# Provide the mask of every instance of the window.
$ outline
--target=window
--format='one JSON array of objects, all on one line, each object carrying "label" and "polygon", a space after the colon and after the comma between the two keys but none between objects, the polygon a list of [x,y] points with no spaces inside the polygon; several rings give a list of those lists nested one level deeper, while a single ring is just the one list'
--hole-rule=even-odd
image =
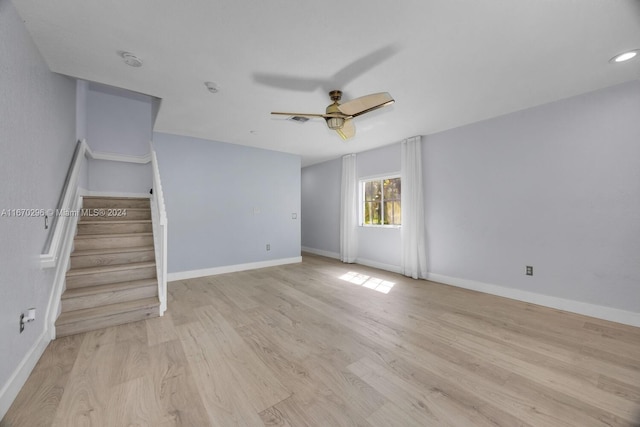
[{"label": "window", "polygon": [[396,176],[364,180],[360,181],[360,187],[362,216],[361,225],[384,226],[397,226],[401,225],[401,178]]}]

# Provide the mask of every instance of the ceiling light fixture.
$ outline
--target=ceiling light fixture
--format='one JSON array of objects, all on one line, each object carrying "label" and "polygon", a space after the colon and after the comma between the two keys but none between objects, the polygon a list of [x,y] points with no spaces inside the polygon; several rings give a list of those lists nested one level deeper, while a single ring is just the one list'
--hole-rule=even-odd
[{"label": "ceiling light fixture", "polygon": [[617,55],[610,59],[610,62],[614,63],[618,63],[627,61],[637,56],[639,49],[634,49],[636,50],[632,50],[621,53]]},{"label": "ceiling light fixture", "polygon": [[141,67],[143,63],[140,59],[133,54],[128,52],[120,51],[118,53],[126,64],[132,67]]},{"label": "ceiling light fixture", "polygon": [[204,82],[204,84],[209,92],[214,93],[216,93],[220,90],[215,82]]}]

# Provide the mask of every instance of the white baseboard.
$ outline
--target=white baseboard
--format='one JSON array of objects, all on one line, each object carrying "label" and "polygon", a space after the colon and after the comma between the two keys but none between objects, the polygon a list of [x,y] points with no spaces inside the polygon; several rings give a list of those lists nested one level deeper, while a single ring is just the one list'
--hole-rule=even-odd
[{"label": "white baseboard", "polygon": [[[357,258],[354,264],[359,264],[392,272],[397,273],[402,273],[401,267],[394,265],[382,263],[375,261],[361,258]],[[302,251],[317,255],[340,260],[340,254],[335,252],[328,251],[307,247],[301,247]]]},{"label": "white baseboard", "polygon": [[201,277],[216,275],[236,272],[263,268],[288,264],[299,263],[302,261],[302,256],[297,257],[287,258],[249,263],[232,265],[195,270],[169,273],[167,275],[167,282],[179,280],[183,280]]},{"label": "white baseboard", "polygon": [[623,310],[599,305],[540,294],[522,290],[470,280],[446,276],[438,274],[428,273],[427,280],[508,298],[570,312],[619,323],[633,326],[640,327],[640,313],[627,311]]},{"label": "white baseboard", "polygon": [[50,341],[49,332],[46,327],[22,360],[7,382],[5,383],[0,391],[0,420],[3,418],[27,380],[33,369],[45,350]]},{"label": "white baseboard", "polygon": [[307,247],[303,247],[301,248],[302,252],[306,252],[317,255],[340,260],[340,254],[335,252],[328,251],[312,248]]},{"label": "white baseboard", "polygon": [[359,264],[392,272],[402,274],[402,270],[400,266],[382,263],[375,261],[369,260],[367,259],[357,258],[355,263]]}]

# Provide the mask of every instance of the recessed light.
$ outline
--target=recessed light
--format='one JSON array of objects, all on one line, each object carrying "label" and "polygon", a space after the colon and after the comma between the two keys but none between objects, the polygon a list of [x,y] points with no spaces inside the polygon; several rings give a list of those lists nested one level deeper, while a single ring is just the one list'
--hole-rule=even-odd
[{"label": "recessed light", "polygon": [[621,53],[617,55],[610,59],[610,62],[614,63],[618,63],[627,61],[637,56],[639,50],[637,49]]},{"label": "recessed light", "polygon": [[209,92],[214,93],[216,93],[220,90],[215,82],[204,82],[204,84]]},{"label": "recessed light", "polygon": [[118,53],[126,64],[132,67],[141,67],[143,63],[140,59],[133,54],[128,52],[120,51]]}]

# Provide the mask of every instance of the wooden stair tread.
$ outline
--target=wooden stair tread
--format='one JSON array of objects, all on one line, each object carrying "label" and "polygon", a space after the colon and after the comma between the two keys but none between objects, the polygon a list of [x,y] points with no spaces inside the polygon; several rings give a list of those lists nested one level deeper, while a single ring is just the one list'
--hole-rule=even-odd
[{"label": "wooden stair tread", "polygon": [[71,324],[77,321],[85,321],[90,319],[94,319],[106,316],[110,316],[133,311],[145,309],[152,309],[160,305],[159,301],[157,297],[148,298],[120,303],[66,312],[61,313],[56,322],[56,326]]},{"label": "wooden stair tread", "polygon": [[[65,336],[146,319],[159,316],[159,303],[152,226],[153,222],[150,199],[146,197],[116,197],[86,196],[83,203],[83,209],[87,209],[87,215],[81,217],[78,223],[77,233],[74,238],[74,252],[70,255],[71,269],[66,272],[66,288],[61,298],[61,313],[56,322],[56,336]],[[95,210],[105,210],[107,214],[110,209],[127,211],[127,215],[115,217],[89,215]]]},{"label": "wooden stair tread", "polygon": [[151,199],[148,197],[130,197],[122,196],[118,197],[102,196],[83,196],[83,199],[90,199],[97,200],[95,199],[116,200],[138,200],[136,201],[144,200],[148,201]]},{"label": "wooden stair tread", "polygon": [[147,197],[128,197],[122,196],[118,197],[102,196],[84,196],[82,197],[85,201],[86,199],[97,200],[102,200],[100,199],[109,200],[151,200]]},{"label": "wooden stair tread", "polygon": [[152,222],[152,219],[140,220],[127,220],[123,219],[121,220],[108,220],[96,221],[88,220],[82,221],[82,225],[102,225],[113,224],[117,225],[126,224],[135,224],[139,223],[148,224]]},{"label": "wooden stair tread", "polygon": [[75,236],[75,240],[94,239],[119,238],[122,237],[134,237],[149,236],[153,236],[153,232],[141,232],[139,233],[135,233],[113,234],[80,234]]},{"label": "wooden stair tread", "polygon": [[66,299],[111,292],[136,288],[152,286],[157,287],[157,279],[141,279],[139,280],[129,281],[109,284],[74,288],[65,290],[61,298],[62,300]]},{"label": "wooden stair tread", "polygon": [[74,269],[67,271],[66,277],[71,277],[89,274],[101,273],[105,273],[117,271],[131,270],[141,268],[155,267],[155,261],[149,261],[147,262],[142,262],[121,264],[109,265],[103,265],[90,267],[86,267]]},{"label": "wooden stair tread", "polygon": [[[104,210],[111,209],[125,209],[128,211],[150,211],[151,209],[152,208],[140,207],[132,207],[120,208],[102,207],[92,208],[94,207],[90,208],[83,208],[86,209],[90,210],[101,209],[106,209]],[[87,215],[88,216],[80,216],[80,218],[95,218],[95,217]]]},{"label": "wooden stair tread", "polygon": [[147,246],[125,247],[115,248],[95,249],[75,250],[71,255],[71,257],[78,256],[107,255],[105,254],[123,253],[138,252],[154,250],[154,247],[151,245],[145,245]]}]

